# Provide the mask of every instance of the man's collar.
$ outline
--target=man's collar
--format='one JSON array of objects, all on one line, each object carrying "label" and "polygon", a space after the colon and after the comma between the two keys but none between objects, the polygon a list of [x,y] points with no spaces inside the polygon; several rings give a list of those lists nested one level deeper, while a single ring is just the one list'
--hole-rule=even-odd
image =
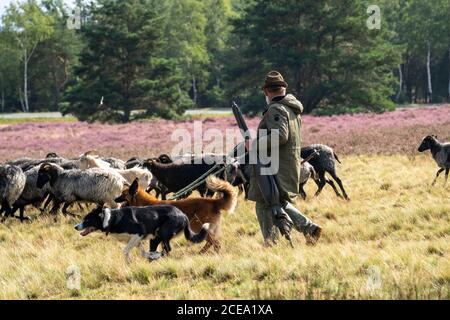
[{"label": "man's collar", "polygon": [[277,96],[271,99],[273,100],[270,101],[274,101],[277,102],[282,101],[285,97],[287,95],[283,95],[281,96]]},{"label": "man's collar", "polygon": [[[286,96],[287,95],[283,95],[281,96],[277,96],[272,98],[271,102],[278,102],[283,100]],[[263,115],[267,112],[269,107],[270,107],[270,105],[268,106],[267,107],[265,111],[263,111]]]}]

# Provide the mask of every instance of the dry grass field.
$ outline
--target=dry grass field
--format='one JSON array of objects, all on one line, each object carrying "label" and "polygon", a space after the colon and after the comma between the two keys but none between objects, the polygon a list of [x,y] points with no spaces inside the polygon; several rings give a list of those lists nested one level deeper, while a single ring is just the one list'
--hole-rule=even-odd
[{"label": "dry grass field", "polygon": [[[294,231],[294,250],[282,239],[277,247],[263,248],[261,235],[254,211],[254,205],[241,199],[235,214],[223,216],[223,250],[218,254],[198,255],[201,245],[188,244],[181,236],[174,240],[172,256],[149,263],[134,252],[132,264],[127,265],[122,254],[124,244],[111,237],[96,232],[83,239],[73,228],[79,219],[61,217],[56,224],[51,217],[34,217],[34,223],[22,223],[11,219],[0,226],[0,299],[92,299],[212,299],[216,298],[235,299],[255,298],[292,299],[347,299],[351,298],[386,299],[450,299],[450,242],[449,201],[450,185],[443,189],[443,177],[434,188],[430,186],[436,167],[429,154],[416,156],[390,155],[366,155],[342,157],[338,170],[351,198],[350,202],[337,199],[328,186],[319,198],[311,198],[316,185],[309,181],[307,191],[310,196],[306,202],[299,201],[298,206],[324,228],[323,237],[315,247],[306,246],[302,235]],[[80,291],[67,288],[67,269],[79,269],[81,278]]]}]

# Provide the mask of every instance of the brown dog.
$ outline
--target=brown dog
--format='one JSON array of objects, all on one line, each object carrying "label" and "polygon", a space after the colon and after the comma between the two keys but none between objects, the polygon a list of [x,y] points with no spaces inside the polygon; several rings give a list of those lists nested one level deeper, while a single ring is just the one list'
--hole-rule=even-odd
[{"label": "brown dog", "polygon": [[148,193],[139,186],[137,178],[131,186],[123,191],[121,196],[115,200],[119,203],[126,202],[130,206],[143,206],[163,204],[169,204],[179,208],[182,212],[186,214],[189,219],[191,228],[195,232],[199,232],[205,223],[209,223],[210,227],[205,246],[201,249],[200,253],[206,252],[212,245],[217,253],[220,248],[220,244],[219,240],[220,236],[221,210],[226,210],[233,214],[237,203],[237,193],[231,184],[214,176],[209,176],[206,180],[206,184],[209,189],[215,192],[219,192],[223,194],[222,198],[190,198],[176,201],[170,200],[160,200]]}]

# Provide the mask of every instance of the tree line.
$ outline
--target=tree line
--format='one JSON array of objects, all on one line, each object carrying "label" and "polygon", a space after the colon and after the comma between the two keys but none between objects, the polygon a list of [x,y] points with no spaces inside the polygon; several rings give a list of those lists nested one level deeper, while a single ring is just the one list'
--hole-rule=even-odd
[{"label": "tree line", "polygon": [[[398,103],[438,103],[450,100],[450,2],[446,0],[383,0],[377,1],[355,0],[279,0],[275,1],[253,0],[134,0],[120,1],[114,0],[76,1],[76,10],[70,10],[62,0],[22,0],[10,4],[1,15],[0,32],[0,112],[60,111],[73,114],[82,120],[126,122],[136,118],[156,116],[177,119],[187,107],[228,107],[233,98],[250,114],[264,110],[265,102],[261,92],[261,85],[265,74],[273,68],[282,72],[289,83],[288,91],[299,97],[308,112],[320,114],[366,111],[380,112],[391,109]],[[370,28],[372,19],[379,19],[378,28]],[[380,16],[370,9],[373,4],[378,5]]]}]

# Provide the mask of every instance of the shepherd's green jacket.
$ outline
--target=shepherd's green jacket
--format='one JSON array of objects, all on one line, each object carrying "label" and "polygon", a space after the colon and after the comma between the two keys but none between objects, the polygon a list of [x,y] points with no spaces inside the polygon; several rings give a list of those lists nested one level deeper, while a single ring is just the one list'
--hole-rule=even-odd
[{"label": "shepherd's green jacket", "polygon": [[[253,150],[257,146],[258,140],[265,139],[270,142],[270,134],[275,134],[274,129],[278,129],[279,141],[279,170],[276,175],[280,193],[281,199],[292,202],[293,198],[298,195],[299,191],[300,174],[301,166],[301,137],[300,133],[301,125],[301,114],[303,111],[303,107],[300,101],[296,99],[293,95],[289,94],[281,99],[274,98],[268,106],[258,127],[258,136],[257,140],[253,141]],[[261,194],[257,181],[255,165],[253,166],[250,181],[248,200],[259,202],[265,202]],[[267,129],[268,136],[260,136],[260,129]],[[268,143],[268,148],[270,148],[270,143]]]}]

